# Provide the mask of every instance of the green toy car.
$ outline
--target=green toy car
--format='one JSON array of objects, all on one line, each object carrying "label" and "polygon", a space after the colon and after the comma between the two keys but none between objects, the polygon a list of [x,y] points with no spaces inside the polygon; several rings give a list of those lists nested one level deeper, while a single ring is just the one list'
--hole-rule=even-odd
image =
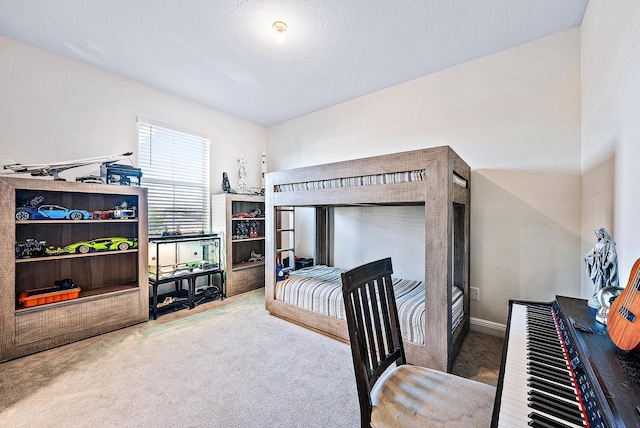
[{"label": "green toy car", "polygon": [[64,251],[68,253],[73,253],[86,254],[90,252],[102,251],[125,250],[138,247],[138,243],[137,238],[108,237],[87,241],[83,241],[68,245],[69,246],[64,247]]}]

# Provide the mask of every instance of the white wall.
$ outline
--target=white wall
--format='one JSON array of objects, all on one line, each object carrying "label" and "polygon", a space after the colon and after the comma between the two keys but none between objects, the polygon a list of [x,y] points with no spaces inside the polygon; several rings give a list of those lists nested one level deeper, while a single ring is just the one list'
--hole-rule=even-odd
[{"label": "white wall", "polygon": [[[247,158],[248,186],[260,187],[260,156],[266,145],[266,132],[265,128],[189,101],[35,48],[0,35],[0,161],[10,159],[22,163],[42,163],[116,154],[133,151],[133,163],[137,166],[137,117],[142,117],[197,133],[211,139],[212,193],[221,193],[222,172],[227,172],[233,187],[238,184],[238,158]],[[83,169],[72,169],[60,175],[70,180],[83,174]]]},{"label": "white wall", "polygon": [[424,246],[425,226],[424,220],[425,214],[424,206],[405,206],[399,207],[386,206],[382,207],[338,207],[334,209],[333,255],[332,260],[334,265],[345,268],[351,268],[375,260],[391,256],[393,263],[394,275],[401,278],[416,280],[424,280],[425,265],[424,260],[425,250]]},{"label": "white wall", "polygon": [[[272,127],[268,129],[269,169],[275,170],[449,144],[472,167],[471,285],[480,288],[480,302],[472,302],[472,316],[505,324],[508,298],[550,300],[557,294],[576,295],[580,293],[580,276],[582,272],[580,247],[580,29],[573,29],[371,94]],[[373,248],[382,241],[376,236],[362,236],[360,247]],[[412,261],[412,247],[408,246],[400,261]]]},{"label": "white wall", "polygon": [[[582,250],[584,254],[595,244],[594,228],[601,226],[606,227],[617,244],[621,285],[626,285],[632,265],[640,255],[640,223],[637,216],[640,211],[638,187],[640,180],[640,80],[640,2],[633,0],[621,0],[613,2],[602,0],[590,0],[581,28],[582,46],[582,127],[583,213]],[[593,284],[583,277],[582,293],[593,292]]]}]

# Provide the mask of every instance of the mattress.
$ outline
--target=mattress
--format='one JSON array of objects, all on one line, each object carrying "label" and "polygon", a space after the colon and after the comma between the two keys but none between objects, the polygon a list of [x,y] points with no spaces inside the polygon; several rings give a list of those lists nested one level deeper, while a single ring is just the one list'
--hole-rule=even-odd
[{"label": "mattress", "polygon": [[[276,298],[294,306],[327,316],[339,319],[346,320],[342,292],[341,274],[346,269],[317,265],[289,272],[289,279],[276,282]],[[396,278],[392,278],[402,333],[404,340],[419,345],[424,345],[425,289],[423,281],[419,281]],[[452,292],[452,332],[456,329],[464,317],[462,291],[454,286]]]}]

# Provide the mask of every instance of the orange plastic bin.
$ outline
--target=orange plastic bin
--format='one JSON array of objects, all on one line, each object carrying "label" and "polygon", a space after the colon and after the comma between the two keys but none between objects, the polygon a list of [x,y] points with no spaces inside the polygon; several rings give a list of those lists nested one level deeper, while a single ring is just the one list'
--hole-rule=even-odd
[{"label": "orange plastic bin", "polygon": [[19,292],[19,304],[25,308],[77,298],[81,290],[79,287],[71,289],[63,290],[56,286],[48,287]]}]

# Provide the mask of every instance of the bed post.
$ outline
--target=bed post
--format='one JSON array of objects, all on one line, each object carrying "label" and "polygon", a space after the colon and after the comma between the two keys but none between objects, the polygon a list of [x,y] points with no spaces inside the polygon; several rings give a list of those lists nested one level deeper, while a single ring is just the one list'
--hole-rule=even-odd
[{"label": "bed post", "polygon": [[316,225],[315,236],[315,246],[314,263],[317,265],[326,265],[330,266],[330,235],[329,231],[330,225],[330,207],[325,206],[315,208],[315,221]]},{"label": "bed post", "polygon": [[265,174],[265,205],[265,240],[266,244],[265,251],[265,308],[270,311],[275,297],[276,261],[276,222],[277,222],[273,197],[273,174]]},{"label": "bed post", "polygon": [[452,237],[449,217],[451,198],[448,152],[448,147],[441,147],[442,152],[435,156],[425,171],[426,196],[425,201],[425,300],[425,351],[429,361],[424,362],[426,366],[442,371],[448,371],[449,340],[451,329],[451,278],[450,274],[451,258],[449,250]]},{"label": "bed post", "polygon": [[451,335],[449,347],[449,368],[450,370],[464,338],[470,327],[470,201],[471,169],[453,150],[449,149],[450,153],[449,160],[449,175],[453,178],[451,186],[450,217],[453,229],[452,255],[453,269],[453,285],[463,290],[463,301],[464,315],[456,331]]}]

